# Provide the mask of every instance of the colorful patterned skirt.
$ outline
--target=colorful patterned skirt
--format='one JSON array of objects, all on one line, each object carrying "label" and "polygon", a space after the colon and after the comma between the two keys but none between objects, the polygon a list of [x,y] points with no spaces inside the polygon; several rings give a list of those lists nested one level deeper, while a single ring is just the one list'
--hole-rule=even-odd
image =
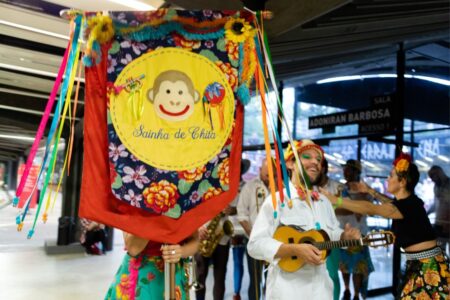
[{"label": "colorful patterned skirt", "polygon": [[[105,297],[105,300],[146,300],[151,299],[153,300],[164,299],[164,260],[158,256],[139,255],[135,257],[126,254],[122,263]],[[185,262],[181,261],[176,265],[176,273],[175,277],[176,289],[176,300],[189,299],[189,295],[187,286],[188,282],[185,272]]]},{"label": "colorful patterned skirt", "polygon": [[405,300],[415,299],[446,300],[450,299],[449,289],[450,283],[449,263],[447,257],[441,253],[430,258],[414,259],[408,259],[406,263],[406,267],[404,279],[400,287],[398,299]]}]

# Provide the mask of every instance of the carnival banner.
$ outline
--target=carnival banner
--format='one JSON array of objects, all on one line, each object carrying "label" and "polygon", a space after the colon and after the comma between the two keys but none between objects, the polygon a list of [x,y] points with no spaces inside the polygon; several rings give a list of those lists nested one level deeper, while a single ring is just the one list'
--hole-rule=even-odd
[{"label": "carnival banner", "polygon": [[85,31],[87,46],[84,62],[86,66],[86,85],[83,174],[81,191],[80,216],[113,226],[153,241],[168,243],[178,243],[207,221],[219,213],[236,195],[239,183],[243,117],[243,105],[250,100],[249,88],[257,65],[256,44],[257,40],[253,14],[239,11],[180,11],[169,9],[138,12],[114,12],[107,15],[88,14]]}]

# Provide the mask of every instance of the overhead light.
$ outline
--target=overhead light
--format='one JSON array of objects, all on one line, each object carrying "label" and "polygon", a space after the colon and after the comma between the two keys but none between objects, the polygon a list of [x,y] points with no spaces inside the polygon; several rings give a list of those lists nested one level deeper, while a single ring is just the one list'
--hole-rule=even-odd
[{"label": "overhead light", "polygon": [[415,160],[415,162],[416,164],[421,166],[424,167],[429,167],[427,166],[429,165],[424,162],[420,160]]},{"label": "overhead light", "polygon": [[362,160],[362,163],[372,168],[375,168],[376,166],[376,165],[372,163],[365,160]]},{"label": "overhead light", "polygon": [[446,162],[450,162],[450,159],[445,156],[441,155],[437,155],[437,158],[441,160]]},{"label": "overhead light", "polygon": [[4,20],[0,20],[0,24],[2,24],[8,26],[33,32],[43,34],[49,36],[55,37],[60,39],[69,40],[69,38],[68,36],[52,32],[31,27],[20,24],[9,22]]},{"label": "overhead light", "polygon": [[344,179],[340,179],[339,182],[343,184],[345,184],[347,181]]},{"label": "overhead light", "polygon": [[155,10],[155,7],[152,6],[142,2],[135,0],[125,0],[127,1],[119,0],[108,0],[111,2],[117,3],[121,5],[136,9],[137,10]]},{"label": "overhead light", "polygon": [[[39,70],[31,68],[13,65],[8,64],[0,63],[0,68],[4,68],[10,70],[18,71],[23,72],[40,75],[45,76],[54,77],[56,78],[57,77],[57,73],[50,72],[46,71]],[[77,77],[74,79],[79,80],[82,82],[85,82],[84,78],[81,78]]]},{"label": "overhead light", "polygon": [[341,154],[337,153],[333,153],[334,156],[338,158],[342,159],[343,157]]},{"label": "overhead light", "polygon": [[325,153],[324,155],[327,160],[330,160],[333,161],[337,159],[331,155],[329,155]]},{"label": "overhead light", "polygon": [[33,141],[36,139],[33,137],[26,136],[14,135],[0,134],[0,138],[12,139],[28,141]]},{"label": "overhead light", "polygon": [[337,162],[342,165],[345,165],[347,163],[345,161],[341,159],[337,159]]},{"label": "overhead light", "polygon": [[343,81],[356,80],[360,80],[363,78],[359,75],[355,75],[353,76],[342,76],[329,78],[317,81],[317,82],[315,83],[320,84],[335,82]]},{"label": "overhead light", "polygon": [[430,162],[433,162],[433,159],[429,157],[424,157],[424,159]]},{"label": "overhead light", "polygon": [[[447,80],[439,78],[432,77],[426,76],[416,75],[412,75],[412,78],[428,81],[444,85],[449,86],[450,86],[450,80]],[[405,76],[406,78],[406,75]]]},{"label": "overhead light", "polygon": [[[359,75],[345,76],[333,77],[317,81],[316,84],[321,84],[334,82],[354,80],[359,80],[375,78],[396,78],[398,74],[372,74],[370,75]],[[435,77],[418,75],[405,74],[404,77],[407,78],[412,78],[431,82],[447,86],[450,86],[450,80]]]},{"label": "overhead light", "polygon": [[[24,113],[36,115],[40,115],[40,116],[44,115],[44,112],[39,110],[36,110],[21,108],[13,106],[1,105],[0,103],[0,109],[15,111],[21,112]],[[77,117],[72,117],[73,120],[79,121],[81,119]],[[65,119],[72,119],[68,116],[65,116]],[[49,116],[54,117],[54,115],[52,112]]]}]

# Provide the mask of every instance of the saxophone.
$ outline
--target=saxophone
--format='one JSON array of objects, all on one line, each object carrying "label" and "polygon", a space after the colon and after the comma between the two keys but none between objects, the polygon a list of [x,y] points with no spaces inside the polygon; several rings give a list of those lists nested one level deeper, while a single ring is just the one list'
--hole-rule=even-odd
[{"label": "saxophone", "polygon": [[231,221],[227,220],[223,222],[220,220],[226,215],[222,212],[212,219],[208,225],[207,228],[208,237],[200,242],[199,249],[200,254],[205,257],[211,257],[215,249],[224,235],[232,236],[234,231],[233,225]]}]

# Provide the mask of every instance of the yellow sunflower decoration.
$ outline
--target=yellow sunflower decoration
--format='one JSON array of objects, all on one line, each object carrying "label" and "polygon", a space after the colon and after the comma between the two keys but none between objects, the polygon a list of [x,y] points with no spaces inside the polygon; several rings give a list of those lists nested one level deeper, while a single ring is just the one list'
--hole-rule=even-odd
[{"label": "yellow sunflower decoration", "polygon": [[245,19],[239,18],[233,18],[235,19],[230,19],[225,25],[225,36],[227,40],[237,43],[241,43],[245,41],[246,39],[251,38],[255,34],[255,30],[254,29]]}]

